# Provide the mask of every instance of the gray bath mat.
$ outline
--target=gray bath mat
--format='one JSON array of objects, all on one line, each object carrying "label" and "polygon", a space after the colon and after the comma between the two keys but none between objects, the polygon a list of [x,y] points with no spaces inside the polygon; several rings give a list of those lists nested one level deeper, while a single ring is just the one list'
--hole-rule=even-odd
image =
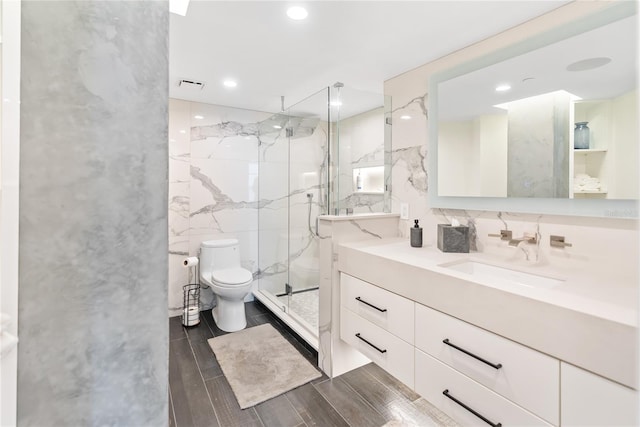
[{"label": "gray bath mat", "polygon": [[269,323],[210,339],[208,341],[242,409],[250,407],[293,389],[321,376],[320,372],[316,369],[276,330]]}]

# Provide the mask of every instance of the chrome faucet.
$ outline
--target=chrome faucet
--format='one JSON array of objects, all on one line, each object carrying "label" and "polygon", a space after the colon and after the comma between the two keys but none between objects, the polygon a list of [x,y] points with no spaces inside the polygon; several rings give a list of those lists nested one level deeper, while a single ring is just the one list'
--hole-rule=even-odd
[{"label": "chrome faucet", "polygon": [[530,250],[524,245],[530,245],[532,244],[536,245],[535,250],[535,261],[539,261],[539,248],[541,237],[539,230],[539,225],[538,225],[535,233],[526,233],[520,238],[511,239],[509,242],[509,246],[517,247],[521,249],[525,255],[526,262],[530,260]]},{"label": "chrome faucet", "polygon": [[553,247],[565,248],[566,247],[572,247],[572,243],[565,242],[565,236],[551,235],[550,238],[550,245]]},{"label": "chrome faucet", "polygon": [[498,237],[502,240],[506,240],[504,241],[511,240],[512,238],[512,231],[510,230],[504,229],[499,231],[501,232],[498,234],[488,234],[489,237]]},{"label": "chrome faucet", "polygon": [[536,233],[532,235],[525,233],[526,234],[522,237],[518,238],[513,238],[509,240],[509,246],[512,246],[517,247],[520,243],[525,242],[531,244],[537,244],[539,240],[538,237],[538,233]]}]

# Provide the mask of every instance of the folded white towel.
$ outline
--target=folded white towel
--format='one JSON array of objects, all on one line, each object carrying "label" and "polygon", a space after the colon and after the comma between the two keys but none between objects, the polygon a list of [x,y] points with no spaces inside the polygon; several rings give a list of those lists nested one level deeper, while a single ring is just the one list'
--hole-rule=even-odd
[{"label": "folded white towel", "polygon": [[582,186],[581,187],[585,190],[598,190],[601,188],[601,184],[599,183],[591,183],[593,184],[589,184]]},{"label": "folded white towel", "polygon": [[585,185],[593,183],[596,183],[600,182],[598,178],[582,178],[575,181],[578,185]]}]

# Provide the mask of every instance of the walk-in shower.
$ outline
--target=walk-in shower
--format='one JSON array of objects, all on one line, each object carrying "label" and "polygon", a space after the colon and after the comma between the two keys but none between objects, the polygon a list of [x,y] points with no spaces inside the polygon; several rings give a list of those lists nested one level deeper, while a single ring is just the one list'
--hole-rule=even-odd
[{"label": "walk-in shower", "polygon": [[319,251],[318,219],[319,215],[390,211],[390,99],[381,95],[353,90],[338,83],[318,92],[260,123],[261,141],[259,149],[259,199],[265,203],[259,208],[258,229],[258,271],[256,275],[259,284],[253,295],[316,348],[318,339]]},{"label": "walk-in shower", "polygon": [[[169,149],[169,310],[172,315],[182,314],[183,295],[182,286],[194,282],[182,264],[185,257],[196,256],[203,240],[235,238],[240,242],[242,266],[252,272],[254,279],[253,294],[311,344],[317,346],[318,329],[319,243],[322,237],[317,235],[318,217],[322,215],[390,211],[390,100],[381,95],[357,91],[339,84],[318,92],[276,114],[175,99],[170,100]],[[211,309],[214,295],[209,288],[203,288],[200,297],[201,309]]]}]

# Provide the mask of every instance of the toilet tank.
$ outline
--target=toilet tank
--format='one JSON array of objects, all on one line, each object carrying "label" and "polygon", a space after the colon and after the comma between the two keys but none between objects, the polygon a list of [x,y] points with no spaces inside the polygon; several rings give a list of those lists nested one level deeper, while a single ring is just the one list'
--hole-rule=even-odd
[{"label": "toilet tank", "polygon": [[201,270],[205,271],[209,271],[229,268],[240,267],[240,260],[239,243],[237,239],[220,239],[214,240],[203,241],[201,244],[201,252],[200,256]]}]

